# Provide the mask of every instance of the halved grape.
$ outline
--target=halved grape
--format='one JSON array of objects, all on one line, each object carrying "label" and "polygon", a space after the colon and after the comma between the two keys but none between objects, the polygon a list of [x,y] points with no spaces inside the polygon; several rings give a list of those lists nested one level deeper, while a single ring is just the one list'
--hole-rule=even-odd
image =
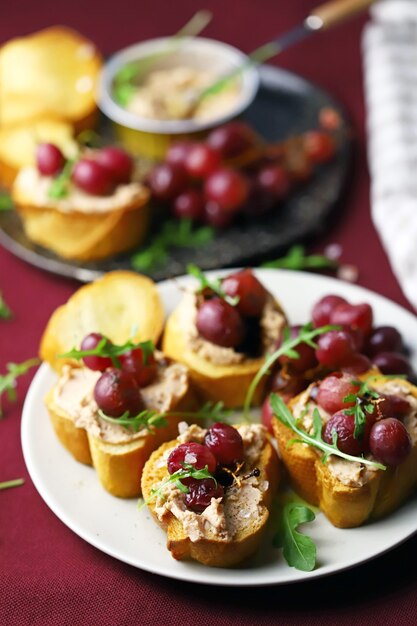
[{"label": "halved grape", "polygon": [[191,479],[187,482],[188,492],[184,494],[184,502],[188,508],[198,513],[203,512],[211,503],[212,498],[221,498],[224,494],[224,489],[221,484],[220,484],[210,477],[205,479]]},{"label": "halved grape", "polygon": [[317,403],[327,412],[331,414],[335,413],[339,410],[354,406],[355,401],[343,401],[349,394],[357,394],[361,385],[347,374],[335,373],[328,376],[320,383],[317,394]]}]

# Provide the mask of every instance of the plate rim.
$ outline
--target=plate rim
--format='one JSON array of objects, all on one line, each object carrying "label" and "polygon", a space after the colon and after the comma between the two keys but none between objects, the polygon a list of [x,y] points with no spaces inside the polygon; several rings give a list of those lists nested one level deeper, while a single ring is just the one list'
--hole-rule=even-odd
[{"label": "plate rim", "polygon": [[[247,577],[239,579],[239,572],[245,571],[238,568],[210,568],[193,563],[185,562],[183,568],[177,571],[168,571],[164,565],[147,565],[128,555],[123,557],[115,547],[103,545],[102,541],[91,535],[88,530],[81,528],[74,523],[67,511],[63,512],[54,495],[42,481],[41,472],[34,462],[29,433],[32,407],[38,404],[40,391],[53,372],[47,363],[43,363],[35,374],[28,391],[22,411],[21,430],[21,442],[25,463],[36,490],[50,509],[71,531],[102,552],[141,570],[160,575],[176,580],[181,580],[198,584],[230,586],[235,587],[253,587],[300,583],[346,571],[374,559],[393,549],[417,533],[417,515],[414,523],[390,544],[368,555],[344,562],[341,566],[333,565],[322,566],[310,572],[301,572],[285,565],[289,575],[275,580],[266,577],[256,580],[256,567],[249,569]],[[415,325],[415,332],[417,337],[417,319],[414,314],[388,298],[359,285],[346,284],[335,278],[304,272],[296,272],[288,270],[258,269],[257,274],[261,276],[298,276],[297,280],[320,281],[340,292],[344,285],[353,290],[359,297],[370,296],[378,301],[396,309],[407,316]],[[167,280],[157,284],[161,292],[185,282],[193,282],[193,277],[183,276],[174,280]],[[398,511],[378,522],[383,524],[402,509],[409,507],[417,509],[417,498],[410,498]],[[232,271],[228,269],[209,272],[207,274],[217,276]],[[204,571],[211,572],[208,576],[199,579],[196,575]],[[342,532],[346,530],[360,532],[361,528],[370,528],[368,525],[357,529],[336,529]],[[210,575],[213,571],[218,572],[218,579]],[[102,489],[95,475],[97,489]],[[54,434],[55,445],[61,446]],[[52,430],[49,419],[46,420]],[[323,520],[327,521],[321,512]],[[77,463],[71,458],[71,462]],[[115,497],[114,502],[119,501]]]}]

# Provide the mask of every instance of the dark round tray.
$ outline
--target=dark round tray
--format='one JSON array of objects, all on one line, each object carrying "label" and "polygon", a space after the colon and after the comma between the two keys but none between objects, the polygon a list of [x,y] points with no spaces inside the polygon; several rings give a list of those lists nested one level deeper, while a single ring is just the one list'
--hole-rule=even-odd
[{"label": "dark round tray", "polygon": [[[153,279],[159,280],[185,273],[187,264],[192,262],[205,270],[221,267],[255,264],[281,254],[290,246],[318,234],[325,229],[328,219],[341,197],[348,176],[351,153],[349,134],[345,133],[337,154],[331,162],[320,167],[309,182],[290,195],[287,201],[275,211],[257,220],[242,220],[217,234],[212,242],[197,248],[173,248],[166,265],[148,273]],[[292,135],[317,127],[319,112],[324,107],[331,107],[337,110],[348,128],[346,117],[340,105],[327,93],[315,85],[298,76],[284,70],[265,65],[260,68],[261,86],[253,105],[242,116],[268,141],[280,140]],[[131,269],[130,254],[95,263],[79,263],[61,259],[52,253],[30,242],[24,234],[19,218],[13,210],[0,213],[0,243],[14,254],[31,264],[54,273],[87,282],[96,278],[105,272],[116,269]]]}]

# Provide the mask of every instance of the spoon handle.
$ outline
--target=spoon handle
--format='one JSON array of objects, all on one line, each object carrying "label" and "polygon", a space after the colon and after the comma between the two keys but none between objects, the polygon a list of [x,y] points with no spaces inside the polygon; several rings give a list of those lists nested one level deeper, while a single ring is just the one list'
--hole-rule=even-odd
[{"label": "spoon handle", "polygon": [[313,30],[324,30],[344,21],[349,18],[367,9],[375,0],[330,0],[312,10],[312,11],[306,19],[306,25]]}]

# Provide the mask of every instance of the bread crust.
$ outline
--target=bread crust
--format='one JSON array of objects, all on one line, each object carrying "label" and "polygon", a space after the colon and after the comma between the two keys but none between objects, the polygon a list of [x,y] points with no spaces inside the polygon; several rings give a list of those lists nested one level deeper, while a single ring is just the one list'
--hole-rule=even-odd
[{"label": "bread crust", "polygon": [[[260,481],[268,481],[269,485],[268,489],[263,493],[259,518],[248,524],[243,521],[241,526],[232,540],[226,542],[219,539],[213,532],[207,531],[206,536],[200,538],[196,541],[191,541],[181,521],[169,512],[162,523],[155,513],[155,500],[149,500],[148,507],[152,516],[160,527],[167,533],[167,548],[176,560],[194,560],[208,566],[221,567],[233,567],[245,560],[256,552],[265,533],[273,496],[277,488],[280,477],[279,462],[275,449],[267,438],[256,467],[261,470]],[[168,477],[167,465],[161,465],[160,461],[166,451],[178,445],[178,439],[164,444],[151,455],[144,468],[142,476],[142,493],[145,500],[150,498],[152,488]],[[224,498],[228,498],[226,489]]]},{"label": "bread crust", "polygon": [[[403,463],[396,467],[389,467],[385,470],[378,470],[370,472],[367,480],[363,485],[349,486],[340,481],[321,460],[321,456],[310,446],[300,443],[290,443],[296,436],[292,430],[281,423],[277,418],[273,418],[272,423],[274,434],[278,442],[280,455],[288,472],[294,489],[308,502],[319,507],[334,526],[342,528],[358,527],[368,520],[377,519],[386,515],[393,511],[405,501],[417,485],[417,443],[413,445],[412,451]],[[290,401],[289,406],[290,410],[304,398],[308,397],[308,390]],[[405,385],[413,397],[417,398],[417,388],[401,378],[400,383]],[[382,374],[373,384],[377,389],[387,381]],[[360,378],[367,378],[367,374]]]}]

